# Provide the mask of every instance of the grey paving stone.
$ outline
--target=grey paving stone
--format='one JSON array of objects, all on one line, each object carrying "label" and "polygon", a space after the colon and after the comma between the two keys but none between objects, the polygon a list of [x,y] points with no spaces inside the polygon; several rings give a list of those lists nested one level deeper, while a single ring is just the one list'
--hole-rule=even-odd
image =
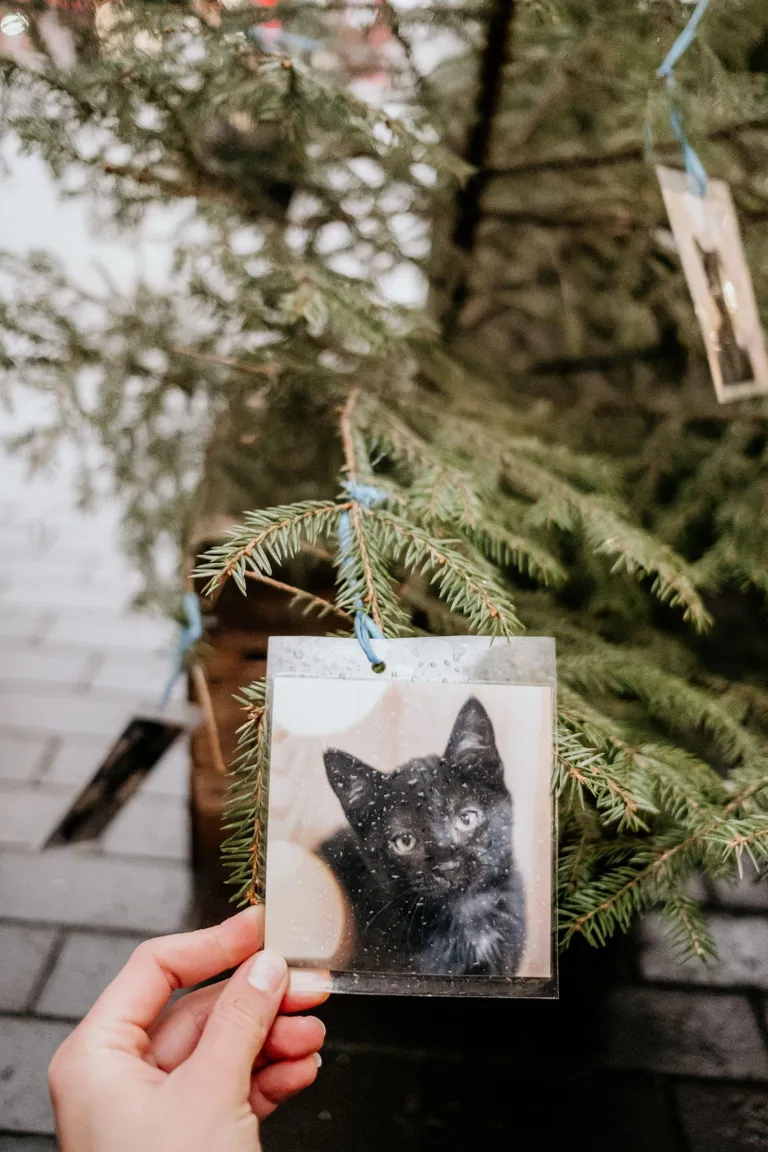
[{"label": "grey paving stone", "polygon": [[55,929],[18,925],[0,924],[0,1011],[21,1011],[27,1007],[31,995],[41,975],[57,934]]},{"label": "grey paving stone", "polygon": [[[40,560],[31,559],[27,554],[4,555],[0,563],[0,572],[9,583],[21,583],[40,579]],[[69,582],[76,580],[86,584],[92,579],[91,568],[94,561],[89,562],[88,557],[77,553],[62,554],[60,550],[55,550],[56,568],[57,576]]]},{"label": "grey paving stone", "polygon": [[156,620],[141,614],[123,615],[100,612],[77,613],[69,612],[54,622],[48,635],[50,642],[146,653],[161,652],[173,643],[177,629],[173,622]]},{"label": "grey paving stone", "polygon": [[717,1078],[751,1080],[768,1080],[768,1058],[759,1028],[746,998],[735,995],[628,987],[614,990],[607,998],[604,1007],[604,1059],[613,1068],[638,1069],[697,1078]]},{"label": "grey paving stone", "polygon": [[152,771],[138,790],[140,795],[152,795],[176,797],[184,800],[188,799],[190,787],[190,762],[188,741],[181,739],[173,745]]},{"label": "grey paving stone", "polygon": [[51,745],[50,738],[41,736],[17,736],[0,734],[0,780],[29,781],[41,773],[45,766]]},{"label": "grey paving stone", "polygon": [[48,608],[69,612],[73,610],[93,610],[121,612],[128,608],[136,590],[134,582],[130,583],[104,579],[91,579],[86,581],[57,572],[57,580],[41,579],[39,572],[36,577],[31,576],[24,580],[12,579],[12,583],[0,593],[0,613],[9,608]]},{"label": "grey paving stone", "polygon": [[0,1152],[56,1152],[58,1145],[54,1137],[5,1133],[0,1132]]},{"label": "grey paving stone", "polygon": [[138,659],[132,654],[127,653],[119,655],[108,655],[91,682],[93,690],[99,692],[117,692],[126,693],[132,696],[160,693],[164,687],[169,675],[171,662],[167,654],[160,654],[156,658]]},{"label": "grey paving stone", "polygon": [[101,992],[125,964],[133,951],[146,937],[142,935],[114,936],[75,932],[68,936],[54,968],[34,1009],[40,1014],[77,1019],[85,1015]]},{"label": "grey paving stone", "polygon": [[0,1017],[0,1122],[6,1130],[36,1134],[50,1134],[54,1132],[54,1124],[47,1084],[47,1069],[53,1054],[72,1029],[70,1024],[26,1018]]},{"label": "grey paving stone", "polygon": [[676,1088],[677,1104],[690,1152],[756,1152],[768,1148],[768,1091],[734,1086],[683,1084]]},{"label": "grey paving stone", "polygon": [[726,908],[768,911],[768,879],[759,880],[753,866],[747,861],[744,866],[746,875],[732,884],[725,881],[717,881],[712,884],[713,894],[717,903]]},{"label": "grey paving stone", "polygon": [[[56,684],[77,687],[84,684],[91,654],[86,650],[64,650],[52,651],[41,646],[30,649],[14,649],[4,645],[0,651],[0,682],[5,682],[15,685],[25,685]],[[5,610],[0,604],[0,614]]]},{"label": "grey paving stone", "polygon": [[[113,739],[104,737],[92,738],[74,736],[63,739],[55,744],[42,779],[45,784],[80,787],[93,775],[112,745]],[[188,741],[181,740],[173,745],[141,785],[139,793],[187,799],[189,791],[189,762]],[[126,708],[126,718],[130,709]]]},{"label": "grey paving stone", "polygon": [[0,846],[11,844],[28,848],[41,848],[73,797],[74,790],[59,788],[42,788],[37,785],[0,785]]},{"label": "grey paving stone", "polygon": [[69,736],[57,742],[46,770],[42,778],[46,784],[81,786],[92,776],[108,751],[118,733],[116,731],[108,737],[87,737]]},{"label": "grey paving stone", "polygon": [[126,706],[115,701],[107,701],[55,693],[49,688],[45,692],[29,693],[0,689],[0,727],[28,731],[34,734],[71,734],[117,736],[128,718],[128,710]]},{"label": "grey paving stone", "polygon": [[39,609],[18,609],[12,610],[0,611],[0,639],[5,640],[29,641],[41,638],[49,630],[53,620],[52,613]]},{"label": "grey paving stone", "polygon": [[136,579],[136,569],[121,552],[119,547],[111,551],[103,550],[89,561],[89,569],[95,579],[107,579],[113,581],[125,581],[130,582]]},{"label": "grey paving stone", "polygon": [[706,903],[708,898],[708,893],[704,879],[701,876],[697,875],[690,878],[685,885],[685,890],[690,897],[700,903]]},{"label": "grey paving stone", "polygon": [[154,795],[136,794],[118,815],[102,837],[101,845],[106,852],[119,854],[165,858],[175,860],[187,860],[189,853],[188,841],[189,819],[186,805],[180,799]]},{"label": "grey paving stone", "polygon": [[705,964],[697,959],[677,960],[665,939],[662,922],[657,917],[648,917],[641,930],[639,944],[639,962],[643,976],[648,980],[697,985],[768,988],[768,917],[746,916],[736,917],[713,913],[707,917],[719,959]]},{"label": "grey paving stone", "polygon": [[180,864],[160,862],[128,861],[62,847],[39,854],[10,850],[0,853],[0,918],[81,926],[109,927],[147,933],[175,932],[182,926],[190,898],[190,878],[188,870]]},{"label": "grey paving stone", "polygon": [[0,785],[0,845],[22,845],[33,848],[41,847],[72,800],[74,793],[71,789],[50,789],[34,784]]}]

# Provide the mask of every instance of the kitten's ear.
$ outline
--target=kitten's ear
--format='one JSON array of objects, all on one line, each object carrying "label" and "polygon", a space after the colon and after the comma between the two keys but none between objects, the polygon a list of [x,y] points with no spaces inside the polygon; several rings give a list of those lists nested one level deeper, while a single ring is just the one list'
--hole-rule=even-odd
[{"label": "kitten's ear", "polygon": [[454,760],[470,753],[476,753],[498,757],[494,731],[491,721],[484,707],[476,698],[472,697],[462,707],[455,722],[445,753],[446,759]]},{"label": "kitten's ear", "polygon": [[375,783],[378,771],[346,752],[335,749],[328,749],[324,754],[324,761],[328,780],[334,792],[340,801],[347,816],[353,819],[367,808],[374,795]]}]

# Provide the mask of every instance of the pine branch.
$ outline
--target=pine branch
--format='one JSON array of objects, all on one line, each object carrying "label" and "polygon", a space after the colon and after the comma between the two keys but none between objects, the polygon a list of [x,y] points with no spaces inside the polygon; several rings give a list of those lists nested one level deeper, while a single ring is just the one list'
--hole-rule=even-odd
[{"label": "pine branch", "polygon": [[693,572],[683,559],[652,536],[619,515],[616,507],[606,498],[583,493],[561,481],[536,464],[517,456],[509,463],[508,480],[516,490],[530,497],[535,502],[528,517],[533,525],[552,524],[568,532],[582,532],[595,554],[613,557],[612,573],[624,570],[629,574],[650,577],[652,593],[661,600],[682,608],[684,617],[692,622],[701,631],[711,624],[711,619],[696,589]]},{"label": "pine branch", "polygon": [[705,731],[715,740],[722,755],[732,763],[755,754],[757,750],[755,738],[729,710],[703,691],[645,661],[640,653],[634,654],[620,648],[614,648],[595,640],[592,652],[575,655],[567,654],[561,661],[561,675],[571,685],[593,696],[599,694],[630,694],[641,700],[652,716],[662,721],[671,731]]},{"label": "pine branch", "polygon": [[226,809],[224,829],[228,834],[222,846],[222,857],[229,873],[228,882],[237,887],[232,900],[239,905],[263,902],[266,853],[265,829],[268,787],[268,755],[265,732],[265,682],[256,682],[243,690],[241,701],[248,715],[247,721],[238,731],[238,754],[232,766],[232,779]]},{"label": "pine branch", "polygon": [[196,350],[178,347],[174,347],[171,351],[178,356],[195,360],[216,366],[225,367],[245,374],[268,378],[275,381],[279,374],[277,367],[273,363],[261,364],[253,364],[230,357],[220,356]]},{"label": "pine branch", "polygon": [[313,544],[319,537],[332,531],[341,512],[352,509],[353,503],[309,501],[262,511],[246,513],[244,525],[228,529],[226,542],[211,549],[202,556],[194,575],[209,578],[203,594],[209,597],[231,577],[242,592],[246,594],[246,572],[249,567],[255,572],[271,575],[273,565],[280,565],[298,552],[303,542]]},{"label": "pine branch", "polygon": [[559,561],[546,546],[529,533],[511,533],[503,524],[495,523],[490,516],[485,516],[479,528],[470,527],[463,530],[469,540],[495,567],[511,567],[546,586],[559,587],[567,581],[567,572]]},{"label": "pine branch", "polygon": [[162,172],[130,165],[121,165],[102,160],[100,167],[103,174],[141,186],[149,187],[161,193],[165,197],[180,199],[193,198],[207,200],[215,204],[220,204],[246,217],[255,216],[264,203],[240,194],[213,178],[200,175],[190,176],[181,173],[176,177],[170,177]]},{"label": "pine branch", "polygon": [[574,844],[560,844],[558,852],[558,883],[561,890],[566,894],[571,894],[584,882],[588,873],[588,861],[589,857],[588,848],[590,837],[586,827],[581,831],[578,841]]},{"label": "pine branch", "polygon": [[604,824],[637,830],[647,830],[647,824],[641,813],[656,813],[656,808],[633,784],[622,771],[621,764],[610,764],[602,751],[584,744],[578,733],[561,723],[559,728],[555,764],[555,793],[566,801],[566,807],[578,802],[583,808],[586,793],[593,797]]},{"label": "pine branch", "polygon": [[[351,527],[351,539],[339,542],[337,565],[339,585],[337,604],[342,610],[353,613],[363,607],[371,616],[378,628],[390,635],[401,635],[411,630],[407,617],[398,601],[389,571],[372,535],[368,511],[354,498],[349,509],[349,523]],[[372,476],[366,446],[356,422],[356,411],[361,389],[355,387],[349,394],[341,413],[340,430],[344,452],[346,481],[352,494],[361,478],[370,483]]]},{"label": "pine branch", "polygon": [[368,514],[372,527],[372,535],[381,551],[395,563],[402,563],[407,569],[424,573],[450,608],[466,616],[473,630],[479,633],[509,635],[521,628],[512,603],[493,570],[481,556],[468,550],[462,554],[456,540],[436,538],[389,509],[376,509]]},{"label": "pine branch", "polygon": [[[644,141],[627,144],[613,150],[593,155],[574,153],[523,160],[515,164],[497,168],[491,167],[484,169],[483,176],[486,181],[497,178],[516,177],[524,175],[537,175],[554,172],[575,172],[645,161],[647,153],[647,146]],[[706,138],[712,141],[727,140],[746,131],[762,131],[768,128],[768,117],[758,116],[718,126],[705,133]],[[677,158],[679,151],[675,145],[670,144],[666,148]],[[660,153],[663,149],[657,145],[657,149]]]},{"label": "pine branch", "polygon": [[292,597],[292,605],[304,605],[305,614],[311,611],[315,611],[322,617],[331,613],[339,615],[350,625],[353,621],[352,616],[332,603],[305,590],[267,576],[262,573],[251,571],[245,571],[246,579],[253,579],[265,585],[286,593]]},{"label": "pine branch", "polygon": [[693,956],[704,963],[715,957],[715,946],[705,917],[696,901],[679,888],[669,893],[661,908],[661,914],[667,922],[667,939],[677,958],[683,960]]},{"label": "pine branch", "polygon": [[630,862],[607,872],[599,878],[585,885],[566,902],[562,909],[563,943],[566,947],[575,934],[581,934],[591,944],[603,944],[617,928],[626,931],[635,915],[658,903],[664,903],[703,862],[723,870],[731,861],[738,862],[742,852],[748,852],[758,867],[758,858],[768,862],[768,815],[753,816],[740,820],[728,819],[729,805],[696,832],[680,837],[679,829],[660,835],[645,847],[635,847]]},{"label": "pine branch", "polygon": [[338,608],[351,614],[358,610],[361,603],[385,635],[395,636],[409,634],[412,630],[410,622],[396,594],[394,583],[374,532],[370,513],[354,503],[349,515],[352,528],[352,547],[350,552],[338,551],[337,562],[338,589],[336,603]]}]

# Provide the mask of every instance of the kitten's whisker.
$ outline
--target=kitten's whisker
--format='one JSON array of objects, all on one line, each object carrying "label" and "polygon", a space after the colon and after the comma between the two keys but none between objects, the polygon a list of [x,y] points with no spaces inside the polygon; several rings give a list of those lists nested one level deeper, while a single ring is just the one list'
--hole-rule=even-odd
[{"label": "kitten's whisker", "polygon": [[394,904],[399,901],[407,898],[408,893],[398,893],[393,899],[388,902],[374,914],[372,918],[366,924],[361,935],[365,936],[376,919],[384,912]]},{"label": "kitten's whisker", "polygon": [[406,913],[406,921],[407,933],[405,939],[405,946],[409,948],[411,934],[415,921],[416,912],[418,911],[419,907],[423,905],[423,901],[421,897],[417,896],[414,901],[413,907]]}]

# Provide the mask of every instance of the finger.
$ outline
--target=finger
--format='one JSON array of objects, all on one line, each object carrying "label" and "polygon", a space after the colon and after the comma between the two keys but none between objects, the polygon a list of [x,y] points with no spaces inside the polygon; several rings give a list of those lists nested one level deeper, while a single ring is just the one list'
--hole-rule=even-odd
[{"label": "finger", "polygon": [[281,1013],[303,1012],[318,1006],[328,999],[332,990],[332,978],[329,970],[291,969],[289,973],[289,987],[280,1009]]},{"label": "finger", "polygon": [[263,907],[251,907],[217,926],[193,932],[157,938],[141,944],[134,952],[126,965],[98,999],[86,1020],[93,1024],[120,1021],[147,1030],[157,1018],[173,992],[210,978],[239,964],[259,948],[263,940]]},{"label": "finger", "polygon": [[321,1062],[319,1055],[315,1053],[302,1059],[270,1064],[253,1075],[249,1104],[260,1121],[269,1115],[284,1101],[310,1086],[316,1079]]},{"label": "finger", "polygon": [[[190,1057],[197,1045],[214,1004],[228,983],[222,982],[188,994],[167,1009],[150,1031],[154,1061],[161,1070],[170,1072]],[[278,1016],[268,1036],[261,1054],[265,1061],[300,1058],[320,1048],[325,1037],[325,1026],[315,1017],[294,1017]]]},{"label": "finger", "polygon": [[[176,1066],[190,1055],[197,1043],[214,1003],[226,985],[226,980],[188,993],[165,1009],[149,1030],[153,1044],[156,1058],[161,1066],[168,1065]],[[280,1006],[280,1017],[310,1010],[327,1000],[330,994],[322,982],[294,991],[293,982],[296,971],[292,969],[289,973],[289,987]]]},{"label": "finger", "polygon": [[299,1017],[278,1016],[268,1036],[261,1054],[267,1060],[273,1062],[301,1059],[318,1051],[324,1043],[326,1031],[325,1026],[318,1018],[309,1016]]},{"label": "finger", "polygon": [[186,1063],[188,1074],[208,1091],[215,1091],[220,1098],[239,1104],[248,1100],[253,1065],[263,1046],[275,1020],[288,983],[287,965],[279,954],[264,950],[238,969],[214,1004],[195,1051]]},{"label": "finger", "polygon": [[149,1032],[155,1062],[163,1071],[170,1072],[186,1060],[196,1048],[214,1004],[226,985],[227,981],[223,981],[189,993],[166,1008]]}]

